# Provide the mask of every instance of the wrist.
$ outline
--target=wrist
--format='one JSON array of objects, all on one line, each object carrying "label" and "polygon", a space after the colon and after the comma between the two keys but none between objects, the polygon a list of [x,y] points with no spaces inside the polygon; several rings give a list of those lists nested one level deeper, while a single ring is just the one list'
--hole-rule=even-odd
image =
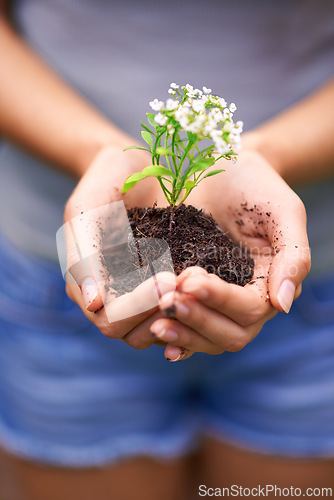
[{"label": "wrist", "polygon": [[[74,160],[74,166],[73,170],[76,177],[80,178],[85,174],[97,157],[104,153],[104,151],[114,152],[116,154],[123,152],[124,148],[134,144],[136,141],[129,136],[111,125],[107,124],[106,126],[87,134],[81,138],[81,147],[77,147],[77,154]],[[128,158],[135,156],[134,151],[130,150]]]},{"label": "wrist", "polygon": [[265,133],[260,130],[254,130],[244,134],[242,141],[242,151],[253,151],[258,153],[283,177],[285,177],[285,171],[286,171],[284,158],[286,158],[288,153],[285,154],[281,147],[273,140],[267,137]]}]

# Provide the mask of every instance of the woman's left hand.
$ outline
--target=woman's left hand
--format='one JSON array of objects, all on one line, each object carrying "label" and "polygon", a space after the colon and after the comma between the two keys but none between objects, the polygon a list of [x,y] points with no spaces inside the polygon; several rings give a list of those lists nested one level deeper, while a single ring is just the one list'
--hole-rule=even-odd
[{"label": "woman's left hand", "polygon": [[226,164],[227,171],[218,176],[210,177],[194,190],[190,203],[211,213],[222,227],[229,232],[233,239],[247,248],[255,262],[254,278],[244,287],[228,283],[200,268],[188,268],[178,278],[177,290],[163,296],[160,306],[161,311],[173,311],[173,317],[158,318],[150,327],[158,340],[169,343],[165,350],[165,357],[173,361],[187,358],[195,351],[217,354],[227,351],[238,351],[250,342],[260,331],[264,323],[280,311],[288,313],[293,301],[301,293],[301,284],[310,269],[310,256],[306,228],[306,215],[303,203],[260,154],[246,151],[240,154],[236,165]]}]

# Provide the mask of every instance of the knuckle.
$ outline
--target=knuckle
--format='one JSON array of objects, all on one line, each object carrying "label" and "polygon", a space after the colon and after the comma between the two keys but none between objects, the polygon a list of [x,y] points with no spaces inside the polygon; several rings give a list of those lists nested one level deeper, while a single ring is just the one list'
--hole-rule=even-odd
[{"label": "knuckle", "polygon": [[219,355],[222,354],[225,350],[226,349],[219,346],[214,347],[209,353],[209,354],[215,355]]},{"label": "knuckle", "polygon": [[107,337],[113,339],[119,339],[123,336],[121,330],[117,324],[118,323],[109,323],[105,321],[102,322],[102,323],[98,325],[98,327],[102,334]]},{"label": "knuckle", "polygon": [[152,345],[152,341],[141,337],[142,336],[136,335],[128,339],[125,339],[125,341],[128,345],[137,350],[143,350],[151,346]]},{"label": "knuckle", "polygon": [[240,318],[239,324],[244,327],[247,327],[252,325],[256,323],[261,320],[261,319],[264,315],[264,313],[263,308],[259,305],[255,305],[252,309],[245,313],[241,319]]},{"label": "knuckle", "polygon": [[229,348],[227,350],[230,352],[236,352],[240,351],[248,344],[249,340],[248,336],[244,334],[235,338],[233,342]]}]

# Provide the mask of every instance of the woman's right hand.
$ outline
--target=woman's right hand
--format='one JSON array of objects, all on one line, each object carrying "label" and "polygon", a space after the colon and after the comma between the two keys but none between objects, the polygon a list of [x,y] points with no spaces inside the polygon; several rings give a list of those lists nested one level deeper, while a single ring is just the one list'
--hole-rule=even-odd
[{"label": "woman's right hand", "polygon": [[128,176],[143,169],[151,163],[150,155],[143,151],[131,150],[124,152],[121,147],[107,146],[98,153],[78,184],[66,205],[64,217],[64,236],[66,247],[66,287],[68,296],[79,305],[84,313],[99,329],[105,336],[124,340],[134,348],[145,348],[156,342],[149,330],[150,323],[161,316],[158,308],[159,298],[157,290],[157,279],[160,295],[175,289],[175,275],[167,272],[161,273],[141,284],[132,292],[111,300],[106,291],[108,278],[103,262],[101,239],[99,235],[107,222],[110,233],[118,231],[119,235],[111,244],[116,245],[127,237],[129,228],[125,208],[137,206],[151,206],[157,201],[161,206],[164,202],[160,193],[159,183],[154,179],[147,179],[124,195],[121,193],[124,181]]}]

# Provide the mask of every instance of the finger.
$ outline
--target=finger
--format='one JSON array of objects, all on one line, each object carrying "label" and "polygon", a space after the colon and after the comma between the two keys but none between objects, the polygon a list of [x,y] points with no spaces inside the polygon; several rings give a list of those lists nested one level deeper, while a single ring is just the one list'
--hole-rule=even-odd
[{"label": "finger", "polygon": [[[258,333],[262,326],[265,319],[262,316],[257,323],[245,328],[218,312],[205,306],[189,295],[176,292],[165,294],[162,299],[160,305],[161,310],[173,311],[173,317],[217,346],[223,351],[236,351],[241,349]],[[185,347],[192,348],[191,345],[186,344]],[[186,339],[187,343],[190,340]]]},{"label": "finger", "polygon": [[82,308],[85,314],[100,330],[105,336],[115,339],[121,339],[138,325],[157,311],[160,298],[162,294],[175,289],[175,277],[172,273],[162,272],[151,278],[140,285],[132,292],[116,298],[106,303],[104,307],[94,313],[90,312],[85,309],[82,295],[79,287],[71,286],[69,293],[72,294],[71,298]]},{"label": "finger", "polygon": [[156,339],[177,347],[181,347],[187,349],[187,351],[204,352],[211,354],[218,354],[224,351],[220,347],[216,345],[207,338],[187,326],[179,321],[163,318],[160,315],[160,319],[155,320],[150,327],[150,331],[152,332]]},{"label": "finger", "polygon": [[276,245],[276,254],[273,259],[269,270],[268,285],[269,293],[271,302],[276,309],[288,313],[294,300],[300,292],[299,286],[308,273],[311,265],[310,253],[306,229],[306,215],[304,207],[300,201],[293,211],[294,216],[284,220],[280,225],[280,230],[279,239]]},{"label": "finger", "polygon": [[182,271],[178,277],[177,278],[177,285],[180,286],[183,281],[187,278],[192,277],[196,277],[201,275],[206,276],[208,275],[208,272],[203,268],[199,266],[191,266]]},{"label": "finger", "polygon": [[62,269],[65,280],[71,285],[78,285],[82,292],[85,308],[90,311],[95,311],[102,307],[110,285],[110,280],[116,259],[120,260],[120,252],[110,252],[110,250],[117,249],[127,244],[129,235],[131,231],[123,202],[119,201],[86,211],[78,201],[74,207],[69,203],[65,212],[65,223],[57,234],[57,246]]},{"label": "finger", "polygon": [[[186,278],[177,289],[183,294],[187,294],[193,296],[204,305],[213,310],[229,318],[235,322],[243,326],[247,326],[252,324],[271,313],[271,305],[266,299],[266,293],[261,286],[253,286],[253,285],[242,287],[234,284],[228,283],[214,275],[201,276]],[[183,302],[187,299],[183,298]]]},{"label": "finger", "polygon": [[191,357],[194,353],[184,348],[179,347],[171,345],[167,345],[164,352],[164,355],[167,360],[171,362],[175,362],[182,361]]},{"label": "finger", "polygon": [[175,275],[169,272],[162,272],[155,275],[141,283],[133,290],[120,296],[116,297],[110,294],[106,299],[104,306],[109,322],[113,322],[118,321],[139,315],[143,312],[157,307],[162,296],[171,291],[175,290],[176,284]]},{"label": "finger", "polygon": [[[156,321],[162,318],[162,313],[158,311],[147,319],[138,325],[125,336],[122,340],[135,349],[145,349],[154,344],[161,346],[166,346],[166,342],[160,339],[156,334],[152,332],[151,327]],[[184,348],[172,345],[167,345],[164,353],[167,360],[174,362],[189,358],[194,353]]]},{"label": "finger", "polygon": [[163,346],[167,344],[158,338],[151,332],[150,327],[154,322],[162,317],[162,313],[160,311],[156,311],[156,312],[148,317],[144,320],[134,326],[122,339],[126,343],[133,348],[141,350],[149,347],[153,344],[157,344]]},{"label": "finger", "polygon": [[71,299],[75,301],[83,311],[85,315],[102,333],[104,335],[112,339],[121,339],[131,330],[151,316],[158,310],[157,306],[151,309],[130,317],[116,321],[110,322],[104,307],[95,312],[91,312],[84,308],[85,306],[80,288],[71,285],[68,293]]}]

